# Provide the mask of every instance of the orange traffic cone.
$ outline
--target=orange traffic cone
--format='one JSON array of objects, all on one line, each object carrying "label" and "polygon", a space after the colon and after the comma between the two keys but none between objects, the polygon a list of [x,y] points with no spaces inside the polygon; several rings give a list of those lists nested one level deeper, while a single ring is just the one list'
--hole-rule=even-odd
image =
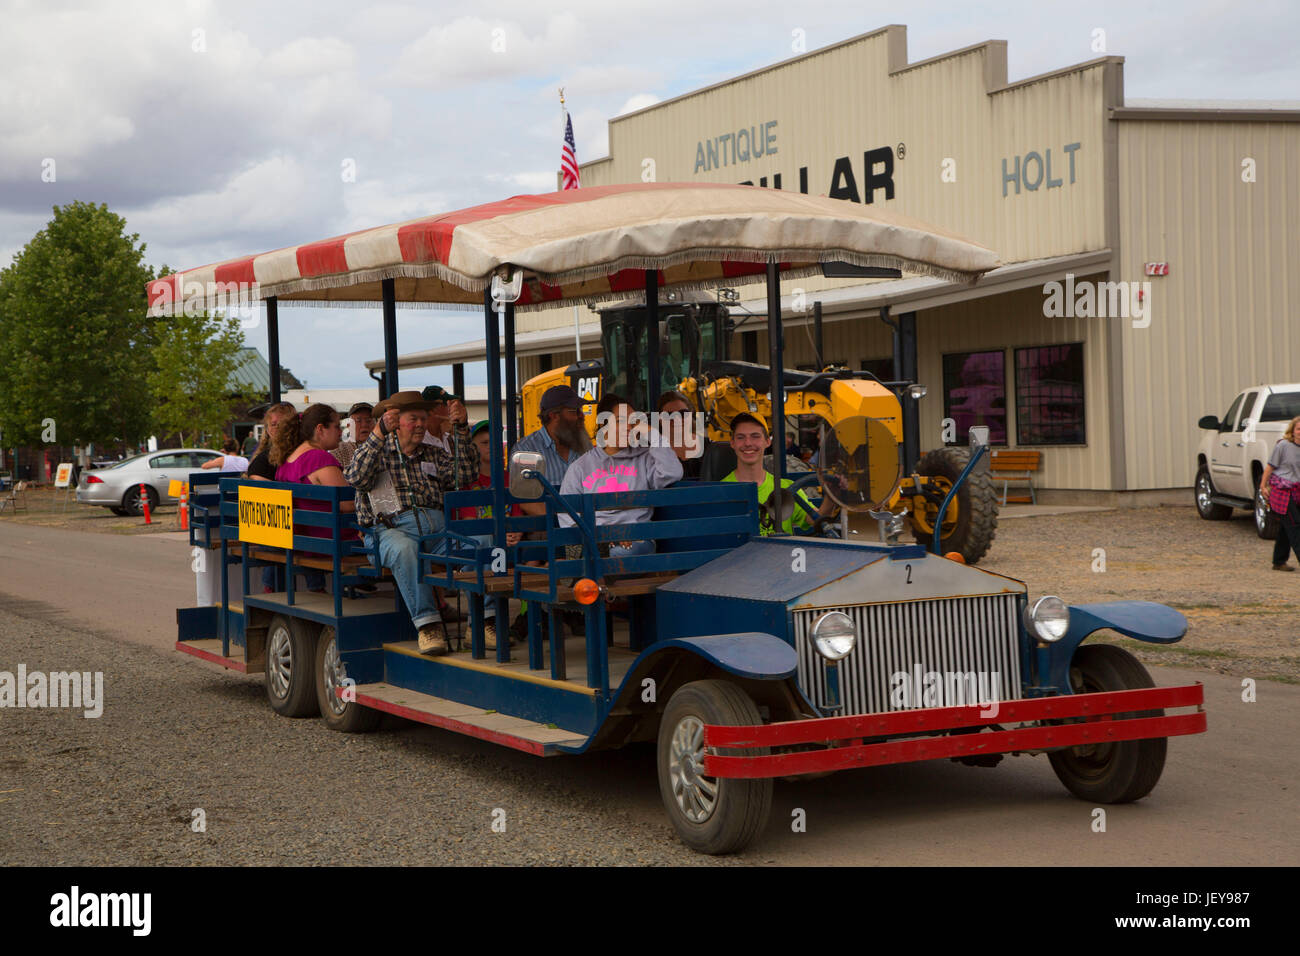
[{"label": "orange traffic cone", "polygon": [[139,487],[139,493],[145,524],[151,524],[151,517],[149,504],[149,500],[145,484],[141,483]]},{"label": "orange traffic cone", "polygon": [[189,530],[188,509],[188,481],[182,491],[179,510],[180,526],[182,530]]}]

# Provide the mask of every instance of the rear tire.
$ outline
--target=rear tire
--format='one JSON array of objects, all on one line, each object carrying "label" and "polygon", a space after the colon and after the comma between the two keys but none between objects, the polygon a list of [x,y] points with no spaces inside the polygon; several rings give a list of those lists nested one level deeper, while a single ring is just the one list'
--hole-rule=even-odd
[{"label": "rear tire", "polygon": [[1254,515],[1257,534],[1261,539],[1270,540],[1276,540],[1280,530],[1280,516],[1271,510],[1265,489],[1260,485],[1256,490]]},{"label": "rear tire", "polygon": [[[703,680],[685,684],[672,695],[662,717],[658,739],[658,772],[661,795],[667,812],[680,839],[693,850],[714,856],[742,851],[763,829],[770,814],[773,784],[772,779],[711,779],[698,772],[704,753],[702,734],[704,725],[756,725],[763,721],[752,699],[735,684],[721,680]],[[768,755],[768,748],[719,749],[719,755]]]},{"label": "rear tire", "polygon": [[[133,516],[143,516],[143,512],[138,485],[134,485],[124,493],[121,506],[126,515]],[[159,496],[156,489],[146,485],[146,494],[149,506],[151,512],[156,511],[159,503]]]},{"label": "rear tire", "polygon": [[1198,514],[1203,520],[1226,520],[1232,515],[1232,508],[1227,506],[1214,503],[1210,499],[1215,492],[1207,469],[1202,465],[1197,473],[1194,488],[1195,501]]},{"label": "rear tire", "polygon": [[343,701],[337,696],[336,689],[342,686],[347,672],[338,655],[335,631],[331,625],[322,629],[316,643],[314,674],[317,702],[322,719],[330,729],[345,733],[364,733],[373,731],[380,724],[381,712],[352,701]]},{"label": "rear tire", "polygon": [[[955,524],[946,534],[941,532],[940,553],[960,552],[966,564],[974,565],[987,553],[996,534],[999,501],[989,473],[976,471],[969,475],[955,497],[957,516]],[[956,482],[971,457],[967,448],[938,448],[925,453],[919,461],[915,470],[918,475],[946,479],[949,487]],[[933,546],[933,525],[928,532],[913,516],[911,522],[914,539],[928,550]],[[935,520],[943,521],[936,513]]]},{"label": "rear tire", "polygon": [[[1167,754],[1167,737],[1072,747],[1049,753],[1050,762],[1059,779],[1076,797],[1091,802],[1113,804],[1132,802],[1145,796],[1153,789],[1161,775]],[[1145,668],[1128,650],[1112,645],[1090,644],[1077,648],[1070,669],[1070,681],[1075,693],[1084,693],[1149,688],[1156,686]],[[1119,720],[1165,716],[1162,709],[1114,715],[1112,719]]]},{"label": "rear tire", "polygon": [[319,713],[314,677],[315,643],[318,627],[299,618],[277,615],[271,619],[266,638],[265,688],[272,709],[283,716],[296,718],[314,716]]}]

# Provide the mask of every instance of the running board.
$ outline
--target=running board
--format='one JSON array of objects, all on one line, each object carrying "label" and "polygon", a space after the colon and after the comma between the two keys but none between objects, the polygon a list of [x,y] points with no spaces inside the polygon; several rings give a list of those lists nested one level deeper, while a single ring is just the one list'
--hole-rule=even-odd
[{"label": "running board", "polygon": [[[247,664],[241,658],[222,656],[222,641],[218,639],[203,639],[192,641],[177,641],[175,647],[178,651],[241,673],[250,673]],[[243,649],[232,643],[232,649],[237,647],[241,652]],[[252,673],[261,672],[260,668]]]},{"label": "running board", "polygon": [[1247,510],[1254,510],[1254,501],[1250,499],[1243,499],[1220,495],[1211,495],[1210,500],[1212,504]]},{"label": "running board", "polygon": [[560,749],[580,748],[588,741],[585,736],[537,722],[492,711],[380,682],[355,686],[356,703],[410,720],[449,730],[540,756],[552,756]]}]

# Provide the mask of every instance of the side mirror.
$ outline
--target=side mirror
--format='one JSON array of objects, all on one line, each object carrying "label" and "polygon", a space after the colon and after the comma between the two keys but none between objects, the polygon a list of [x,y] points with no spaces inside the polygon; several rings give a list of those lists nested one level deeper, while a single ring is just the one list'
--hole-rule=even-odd
[{"label": "side mirror", "polygon": [[1198,421],[1198,428],[1217,431],[1221,430],[1221,424],[1219,419],[1212,415],[1202,416]]},{"label": "side mirror", "polygon": [[510,461],[508,489],[511,495],[517,498],[527,500],[536,500],[542,497],[543,489],[540,481],[535,477],[524,477],[524,471],[535,471],[544,474],[544,456],[536,452],[518,451],[513,454]]}]

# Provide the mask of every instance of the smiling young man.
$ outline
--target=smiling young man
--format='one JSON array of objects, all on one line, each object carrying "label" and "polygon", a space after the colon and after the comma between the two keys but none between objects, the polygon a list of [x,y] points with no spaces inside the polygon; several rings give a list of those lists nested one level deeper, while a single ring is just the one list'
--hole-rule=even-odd
[{"label": "smiling young man", "polygon": [[[731,445],[737,459],[737,469],[725,477],[723,481],[746,481],[758,484],[758,500],[760,507],[760,535],[776,534],[773,520],[762,507],[775,488],[775,477],[764,468],[763,459],[773,442],[765,422],[750,413],[740,413],[731,422]],[[793,534],[796,529],[809,529],[814,520],[804,508],[796,505],[791,516],[783,522],[781,533]],[[829,497],[824,497],[818,515],[825,516],[833,515],[834,505]],[[793,493],[811,508],[802,490]],[[788,488],[793,482],[787,478],[782,480],[782,489]]]}]

